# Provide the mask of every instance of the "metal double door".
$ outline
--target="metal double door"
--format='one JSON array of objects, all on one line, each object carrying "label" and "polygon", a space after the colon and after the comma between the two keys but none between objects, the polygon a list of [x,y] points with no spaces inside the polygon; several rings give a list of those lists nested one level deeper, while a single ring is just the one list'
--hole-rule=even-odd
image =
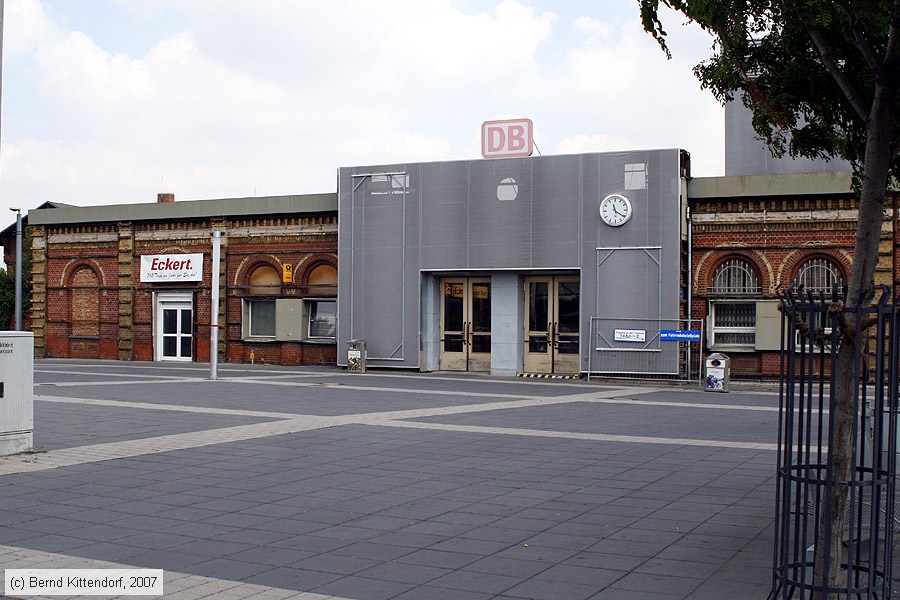
[{"label": "metal double door", "polygon": [[573,374],[579,372],[580,308],[580,282],[578,276],[541,276],[525,278],[525,302],[524,371],[531,373],[560,373]]},{"label": "metal double door", "polygon": [[491,287],[489,278],[461,278],[445,278],[441,280],[441,304],[440,369],[454,371],[489,371],[491,364]]}]

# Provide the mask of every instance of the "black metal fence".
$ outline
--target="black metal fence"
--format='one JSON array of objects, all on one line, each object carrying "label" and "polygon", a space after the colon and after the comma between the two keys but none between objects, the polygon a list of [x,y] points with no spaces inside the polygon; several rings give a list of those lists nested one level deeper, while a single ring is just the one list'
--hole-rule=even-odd
[{"label": "black metal fence", "polygon": [[[898,523],[895,513],[895,481],[897,457],[897,407],[900,346],[900,306],[885,287],[875,306],[850,310],[843,307],[841,292],[814,294],[792,289],[780,296],[783,313],[775,527],[771,600],[847,599],[884,600],[891,598],[893,536]],[[829,444],[835,439],[835,393],[837,377],[850,377],[853,413],[850,479],[838,480]],[[851,373],[838,373],[836,358],[841,344],[852,344],[856,350]],[[843,501],[844,513],[839,560],[834,560],[831,529],[838,526]]]}]

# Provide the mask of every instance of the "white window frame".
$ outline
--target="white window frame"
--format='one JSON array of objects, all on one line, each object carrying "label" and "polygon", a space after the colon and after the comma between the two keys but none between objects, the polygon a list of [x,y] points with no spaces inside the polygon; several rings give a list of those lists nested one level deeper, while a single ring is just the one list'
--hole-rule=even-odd
[{"label": "white window frame", "polygon": [[307,334],[306,339],[318,341],[328,341],[336,339],[336,322],[335,325],[335,335],[329,336],[317,336],[313,335],[313,308],[319,303],[328,302],[334,305],[335,320],[337,315],[337,302],[336,298],[306,298],[304,301],[306,307],[307,319],[306,317]]},{"label": "white window frame", "polygon": [[[245,299],[246,313],[246,333],[245,337],[248,339],[271,340],[276,339],[277,323],[276,298],[252,297]],[[273,308],[271,328],[272,332],[271,334],[266,333],[264,334],[253,331],[253,304],[262,302],[271,303]]]},{"label": "white window frame", "polygon": [[[811,351],[818,354],[824,350],[830,351],[831,345],[831,338],[833,330],[831,326],[822,328],[822,337],[827,340],[823,346],[819,346],[814,341],[810,345],[809,338],[809,332],[803,335],[799,330],[795,330],[795,347],[797,352],[801,352],[802,343],[807,343],[806,352]],[[811,316],[821,317],[827,322],[831,320],[820,312],[811,313]],[[814,329],[817,324],[813,324]]]},{"label": "white window frame", "polygon": [[[737,351],[755,351],[756,347],[757,324],[756,309],[756,299],[733,299],[723,300],[711,299],[709,302],[709,319],[707,327],[709,339],[709,345],[711,349]],[[725,305],[743,304],[752,305],[754,310],[753,326],[733,327],[723,327],[715,325],[716,309],[717,305]],[[721,343],[717,342],[716,337],[718,335],[732,333],[752,334],[754,338],[750,341],[745,343]]]}]

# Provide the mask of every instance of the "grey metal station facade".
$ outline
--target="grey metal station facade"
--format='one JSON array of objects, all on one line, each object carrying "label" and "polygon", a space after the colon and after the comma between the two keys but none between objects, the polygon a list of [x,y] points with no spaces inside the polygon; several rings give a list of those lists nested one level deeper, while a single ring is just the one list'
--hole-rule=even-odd
[{"label": "grey metal station facade", "polygon": [[351,167],[339,169],[339,225],[338,364],[347,365],[347,341],[365,339],[369,366],[490,372],[495,374],[534,373],[678,373],[683,359],[680,342],[661,339],[660,331],[684,329],[683,250],[686,237],[686,184],[690,160],[683,150],[664,150]]}]

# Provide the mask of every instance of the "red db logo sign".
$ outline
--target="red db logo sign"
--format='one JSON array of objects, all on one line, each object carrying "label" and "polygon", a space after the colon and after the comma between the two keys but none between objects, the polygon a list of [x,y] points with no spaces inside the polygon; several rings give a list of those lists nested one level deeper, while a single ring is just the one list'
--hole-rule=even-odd
[{"label": "red db logo sign", "polygon": [[533,151],[533,122],[529,119],[515,119],[511,120],[486,121],[482,125],[482,157],[487,158],[501,158],[530,156]]}]

